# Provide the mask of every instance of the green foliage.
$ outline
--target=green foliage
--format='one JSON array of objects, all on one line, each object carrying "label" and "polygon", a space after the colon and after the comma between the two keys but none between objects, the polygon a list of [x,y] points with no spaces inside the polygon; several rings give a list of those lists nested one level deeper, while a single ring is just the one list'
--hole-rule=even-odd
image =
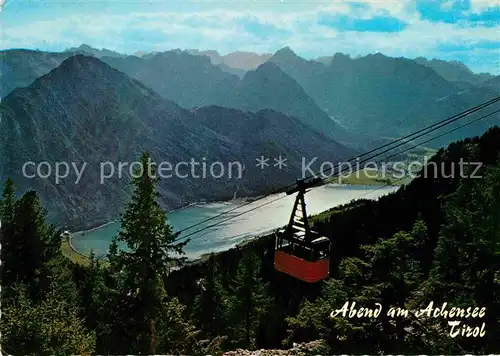
[{"label": "green foliage", "polygon": [[208,338],[212,338],[225,335],[227,327],[229,302],[227,293],[222,284],[220,271],[222,270],[216,260],[215,256],[211,255],[208,260],[207,265],[207,273],[200,281],[201,293],[195,297],[193,312],[193,318],[197,324],[204,331],[204,336]]},{"label": "green foliage", "polygon": [[496,335],[500,335],[500,286],[498,278],[500,263],[500,164],[486,170],[482,179],[466,180],[455,193],[448,196],[445,203],[446,215],[446,223],[441,232],[435,252],[435,258],[429,279],[425,285],[423,297],[429,300],[439,300],[446,296],[445,300],[450,304],[460,307],[478,306],[486,307],[487,313],[484,319],[480,320],[486,322],[487,331],[486,335],[473,341],[464,339],[460,346],[475,353],[490,353],[495,351]]},{"label": "green foliage", "polygon": [[0,221],[2,222],[2,226],[7,226],[13,223],[15,211],[16,196],[15,195],[15,187],[14,183],[11,179],[7,179],[4,186],[2,194],[2,198],[0,201]]},{"label": "green foliage", "polygon": [[255,339],[257,329],[268,309],[269,303],[269,285],[260,276],[260,262],[257,256],[253,253],[249,253],[244,255],[238,267],[237,273],[230,290],[230,308],[229,312],[230,318],[230,341],[232,345],[247,348],[251,348],[255,347]]},{"label": "green foliage", "polygon": [[[129,317],[120,327],[123,331],[123,335],[134,334],[122,345],[128,345],[131,349],[123,351],[129,352],[133,351],[154,354],[159,347],[171,347],[176,343],[172,341],[172,335],[180,335],[176,325],[165,325],[160,322],[162,315],[177,315],[178,310],[176,305],[165,304],[166,294],[163,283],[163,277],[168,274],[171,268],[181,266],[185,258],[171,256],[172,252],[179,255],[183,255],[183,248],[187,242],[175,243],[175,237],[170,226],[166,221],[166,215],[157,202],[157,193],[155,187],[157,180],[150,155],[146,153],[141,156],[142,172],[136,171],[132,183],[135,188],[131,199],[122,218],[122,229],[119,234],[118,240],[127,243],[128,251],[117,251],[116,240],[110,252],[110,264],[113,271],[117,272],[117,286],[119,294],[126,295],[125,312]],[[176,342],[181,342],[183,336]],[[157,327],[163,325],[162,329]]]},{"label": "green foliage", "polygon": [[33,192],[27,192],[17,201],[12,181],[6,181],[1,207],[2,213],[2,321],[1,326],[3,347],[14,354],[28,354],[35,355],[46,354],[67,355],[76,353],[84,355],[93,353],[95,348],[95,336],[93,332],[87,331],[77,305],[76,289],[69,263],[60,253],[60,234],[51,226],[45,224],[45,211],[41,208],[38,196]]},{"label": "green foliage", "polygon": [[[332,238],[331,278],[318,284],[307,285],[275,271],[273,263],[274,242],[272,238],[256,240],[242,247],[213,256],[206,261],[173,271],[172,267],[182,264],[182,244],[177,244],[164,212],[159,208],[153,174],[143,174],[134,179],[134,194],[122,218],[122,230],[118,238],[129,246],[126,251],[119,251],[116,242],[110,248],[109,263],[101,264],[92,253],[86,266],[76,265],[60,254],[60,234],[44,222],[45,214],[35,193],[29,191],[17,200],[12,180],[6,183],[0,203],[2,246],[2,347],[14,354],[42,355],[99,354],[219,354],[225,350],[237,348],[268,348],[313,340],[324,340],[315,348],[303,352],[317,354],[343,353],[352,354],[396,353],[458,354],[463,353],[495,353],[498,349],[500,303],[500,161],[500,130],[492,130],[483,137],[455,144],[439,152],[436,159],[449,165],[461,158],[484,162],[483,179],[464,179],[418,178],[408,186],[376,202],[361,201],[323,213],[314,219],[314,228]],[[438,304],[447,301],[449,306],[486,306],[486,335],[482,338],[449,338],[449,325],[438,318],[386,317],[387,307],[398,307],[412,310],[427,306],[431,300]],[[357,307],[374,307],[377,302],[385,307],[378,318],[331,317],[331,312],[343,307],[346,301],[355,302]],[[146,165],[149,157],[146,153],[141,159]]]},{"label": "green foliage", "polygon": [[51,289],[46,298],[38,304],[34,304],[27,295],[25,287],[21,285],[16,290],[16,296],[12,303],[5,307],[2,313],[2,345],[5,350],[14,354],[31,355],[92,355],[95,351],[95,333],[86,330],[75,306],[67,302],[61,295],[56,288]]},{"label": "green foliage", "polygon": [[5,285],[13,282],[16,278],[13,268],[16,262],[16,251],[17,249],[14,231],[15,211],[16,200],[14,182],[10,179],[8,179],[3,187],[2,198],[0,201],[0,219],[1,225],[0,230],[2,249],[2,264],[1,268],[2,274],[2,284]]},{"label": "green foliage", "polygon": [[363,246],[364,258],[351,257],[344,259],[339,267],[338,278],[327,280],[324,285],[322,296],[313,303],[306,301],[302,306],[298,315],[287,319],[289,326],[289,336],[287,341],[301,341],[308,336],[326,339],[335,350],[351,353],[369,353],[375,350],[405,350],[406,335],[409,325],[408,321],[403,318],[390,319],[385,308],[378,317],[351,318],[341,312],[332,318],[332,311],[341,310],[346,302],[355,303],[354,308],[364,307],[376,310],[376,302],[385,307],[398,307],[405,309],[409,298],[419,287],[423,277],[417,256],[419,247],[427,240],[427,229],[423,221],[417,221],[410,233],[398,232],[392,238],[383,240],[374,245]]},{"label": "green foliage", "polygon": [[171,227],[166,220],[166,215],[157,201],[158,194],[154,187],[157,182],[156,173],[151,164],[152,160],[149,154],[145,153],[141,156],[142,174],[133,178],[134,191],[131,199],[122,218],[122,229],[119,234],[118,240],[126,243],[130,251],[120,251],[118,258],[125,264],[133,283],[140,284],[150,279],[154,280],[154,275],[168,273],[172,267],[178,267],[185,261],[185,257],[173,257],[168,253],[183,254],[183,248],[188,241],[176,243]]},{"label": "green foliage", "polygon": [[[465,352],[484,353],[494,352],[500,312],[500,290],[497,270],[500,263],[500,164],[484,170],[484,179],[464,180],[453,194],[446,196],[442,204],[445,218],[434,250],[426,224],[422,221],[417,221],[410,232],[398,232],[389,239],[381,239],[376,244],[362,246],[362,257],[348,257],[341,262],[336,278],[325,281],[322,296],[312,303],[307,300],[303,303],[297,316],[288,318],[289,332],[288,342],[320,337],[326,339],[335,350],[351,353],[372,353],[376,350],[401,353],[411,348],[412,352],[449,353],[461,353]],[[486,322],[487,334],[481,338],[450,338],[448,321],[440,318],[414,318],[410,312],[408,317],[387,318],[387,309],[377,318],[347,318],[340,315],[333,318],[329,317],[330,312],[339,309],[347,301],[356,302],[357,306],[372,306],[376,301],[387,308],[396,307],[408,310],[422,309],[432,301],[439,304],[446,301],[449,306],[466,308],[472,306],[486,307],[487,316],[479,322]],[[429,263],[429,247],[433,249],[433,261]]]},{"label": "green foliage", "polygon": [[[8,180],[5,185],[1,203],[2,239],[2,280],[4,285],[11,285],[15,283],[23,283],[28,287],[30,296],[34,298],[40,295],[40,286],[46,284],[43,280],[46,276],[47,263],[60,255],[60,234],[51,226],[45,224],[46,211],[41,207],[39,199],[36,193],[32,191],[25,193],[20,199],[16,201],[15,190],[12,181]],[[10,298],[10,292],[8,288],[4,296]]]},{"label": "green foliage", "polygon": [[186,319],[185,312],[185,306],[181,304],[177,298],[173,298],[164,304],[160,317],[156,326],[157,327],[158,341],[157,339],[158,350],[168,350],[168,353],[182,355],[204,355],[203,349],[200,344],[197,337],[200,332],[196,328],[190,321]]}]

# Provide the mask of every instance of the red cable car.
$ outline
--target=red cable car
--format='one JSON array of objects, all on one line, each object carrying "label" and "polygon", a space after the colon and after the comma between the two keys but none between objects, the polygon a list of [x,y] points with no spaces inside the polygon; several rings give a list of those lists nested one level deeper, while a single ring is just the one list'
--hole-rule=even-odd
[{"label": "red cable car", "polygon": [[277,270],[300,280],[310,283],[318,282],[328,277],[329,273],[329,264],[330,240],[326,237],[322,237],[316,232],[311,230],[307,216],[305,200],[304,196],[307,188],[315,185],[320,180],[315,180],[307,184],[302,180],[298,180],[296,186],[286,192],[288,196],[298,192],[288,226],[278,232],[276,239],[275,261],[274,265]]}]

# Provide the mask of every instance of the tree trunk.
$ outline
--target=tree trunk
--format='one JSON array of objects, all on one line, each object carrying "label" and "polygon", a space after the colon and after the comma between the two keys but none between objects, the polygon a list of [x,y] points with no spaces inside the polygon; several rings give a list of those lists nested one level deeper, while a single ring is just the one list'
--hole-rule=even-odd
[{"label": "tree trunk", "polygon": [[151,322],[151,347],[150,351],[152,355],[155,355],[156,353],[156,342],[157,344],[156,335],[156,323],[154,319],[152,319]]}]

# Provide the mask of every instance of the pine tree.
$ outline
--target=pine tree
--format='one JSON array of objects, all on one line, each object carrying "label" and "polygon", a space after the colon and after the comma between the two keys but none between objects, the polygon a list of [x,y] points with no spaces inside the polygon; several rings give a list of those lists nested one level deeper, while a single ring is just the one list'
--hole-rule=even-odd
[{"label": "pine tree", "polygon": [[95,354],[95,334],[87,330],[84,326],[83,320],[79,317],[77,307],[63,298],[55,283],[43,301],[35,303],[28,298],[25,286],[19,285],[15,286],[16,295],[12,303],[2,310],[1,324],[2,328],[2,351],[6,351],[16,355],[68,355],[72,354],[85,355]]},{"label": "pine tree", "polygon": [[11,179],[7,179],[4,185],[2,196],[2,198],[0,201],[0,220],[3,226],[7,226],[8,224],[13,222],[14,218],[14,212],[16,200],[15,193],[15,187],[14,183]]},{"label": "pine tree", "polygon": [[[3,279],[5,287],[14,283],[23,283],[28,287],[30,298],[40,297],[43,292],[43,288],[48,282],[42,280],[47,278],[47,272],[43,269],[48,268],[47,263],[60,254],[60,233],[52,226],[45,223],[46,211],[41,207],[39,199],[35,191],[29,191],[16,201],[14,187],[12,181],[8,180],[5,186],[1,205],[2,223],[2,259]],[[11,294],[11,290],[5,290],[7,297]]]},{"label": "pine tree", "polygon": [[197,339],[199,332],[196,328],[185,316],[185,306],[181,304],[177,298],[173,298],[165,302],[165,306],[162,310],[160,316],[153,326],[157,329],[157,338],[156,342],[159,350],[166,351],[170,354],[183,355],[206,355],[203,349]]},{"label": "pine tree", "polygon": [[[135,188],[130,202],[127,206],[121,222],[122,227],[117,240],[126,243],[129,251],[120,251],[116,257],[111,256],[114,264],[121,270],[125,277],[125,286],[129,295],[134,308],[133,312],[136,317],[135,324],[139,331],[138,351],[155,354],[156,350],[156,336],[155,326],[161,313],[166,295],[163,284],[163,278],[168,274],[172,267],[180,266],[185,259],[182,255],[184,246],[188,242],[175,243],[175,237],[170,226],[166,220],[166,215],[157,201],[158,195],[155,188],[157,182],[156,173],[151,163],[151,157],[147,152],[141,156],[142,172],[136,171],[132,183]],[[179,255],[175,258],[172,253]]]},{"label": "pine tree", "polygon": [[398,232],[392,238],[381,240],[375,244],[361,247],[365,254],[364,258],[350,257],[345,259],[340,263],[338,278],[325,281],[321,297],[314,302],[304,301],[297,316],[288,318],[289,336],[286,342],[319,339],[326,339],[332,348],[343,353],[372,353],[376,350],[387,352],[394,350],[401,352],[405,348],[407,320],[403,317],[391,318],[387,316],[388,309],[383,310],[379,317],[349,318],[341,313],[333,318],[330,317],[331,312],[342,309],[346,302],[356,302],[355,309],[362,307],[375,308],[375,302],[385,307],[398,307],[404,310],[412,294],[421,285],[423,278],[419,262],[415,257],[428,236],[425,223],[417,221],[410,233]]},{"label": "pine tree", "polygon": [[207,271],[206,276],[200,281],[201,293],[196,298],[194,304],[194,317],[201,329],[205,331],[205,336],[209,338],[224,335],[227,318],[228,298],[225,292],[220,279],[220,269],[215,256],[211,255],[207,262]]},{"label": "pine tree", "polygon": [[[487,330],[486,335],[480,338],[468,338],[460,341],[460,346],[468,352],[477,353],[490,353],[495,351],[497,337],[500,333],[499,323],[500,307],[499,301],[500,297],[500,252],[500,162],[495,166],[490,168],[485,172],[482,179],[472,179],[464,180],[457,191],[446,198],[444,205],[446,213],[446,222],[440,234],[435,252],[435,260],[424,290],[424,296],[427,300],[446,301],[450,307],[463,307],[476,306],[485,307],[487,311],[483,319],[474,320],[470,325],[477,326],[485,321]],[[444,333],[449,333],[449,327],[445,322],[442,328]],[[450,350],[443,350],[437,349],[436,352],[450,352]]]},{"label": "pine tree", "polygon": [[251,348],[255,346],[255,339],[261,318],[265,315],[270,302],[269,291],[269,287],[260,276],[260,262],[257,256],[252,252],[248,251],[244,256],[240,263],[235,279],[233,283],[230,307],[230,313],[231,317],[230,321],[231,329],[230,341],[237,346],[247,348]]},{"label": "pine tree", "polygon": [[48,228],[45,224],[45,220],[44,212],[40,205],[39,199],[35,192],[31,191],[23,195],[17,204],[15,214],[15,238],[16,272],[16,276],[19,282],[29,285],[33,285],[38,283],[43,265],[48,259],[45,258],[45,243],[47,239]]},{"label": "pine tree", "polygon": [[14,183],[11,179],[7,179],[3,189],[2,198],[0,201],[1,245],[1,255],[2,259],[1,272],[2,287],[9,285],[15,281],[15,272],[13,268],[15,266],[16,258],[16,252],[14,232],[14,223],[16,200]]}]

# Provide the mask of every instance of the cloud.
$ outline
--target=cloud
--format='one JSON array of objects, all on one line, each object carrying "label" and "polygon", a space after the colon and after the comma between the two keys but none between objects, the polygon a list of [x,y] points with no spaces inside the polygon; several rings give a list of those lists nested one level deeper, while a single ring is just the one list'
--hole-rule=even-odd
[{"label": "cloud", "polygon": [[480,13],[472,13],[467,16],[467,20],[471,25],[475,25],[489,27],[494,27],[499,25],[500,19],[500,6],[495,8],[490,8]]},{"label": "cloud", "polygon": [[168,41],[168,34],[160,30],[149,29],[145,28],[128,28],[119,32],[119,38],[123,38],[130,42],[134,43],[134,45],[138,47],[147,46],[153,46],[157,44],[163,42]]},{"label": "cloud", "polygon": [[351,9],[356,10],[368,10],[370,9],[370,5],[369,4],[365,2],[366,3],[360,2],[353,2],[348,4],[351,8]]},{"label": "cloud", "polygon": [[493,27],[498,26],[500,19],[500,9],[499,2],[486,1],[481,4],[478,0],[473,3],[469,0],[449,0],[444,2],[425,0],[418,0],[416,4],[416,8],[422,19],[434,22],[441,22],[451,24],[459,24],[464,27],[482,26],[487,27]]},{"label": "cloud", "polygon": [[260,39],[267,39],[279,37],[286,37],[291,35],[292,33],[288,30],[277,27],[272,24],[261,22],[257,18],[253,19],[245,19],[240,22],[243,29],[247,32],[252,34]]},{"label": "cloud", "polygon": [[473,12],[482,12],[488,9],[494,8],[497,7],[497,9],[500,5],[500,4],[499,0],[470,0],[470,10]]}]

